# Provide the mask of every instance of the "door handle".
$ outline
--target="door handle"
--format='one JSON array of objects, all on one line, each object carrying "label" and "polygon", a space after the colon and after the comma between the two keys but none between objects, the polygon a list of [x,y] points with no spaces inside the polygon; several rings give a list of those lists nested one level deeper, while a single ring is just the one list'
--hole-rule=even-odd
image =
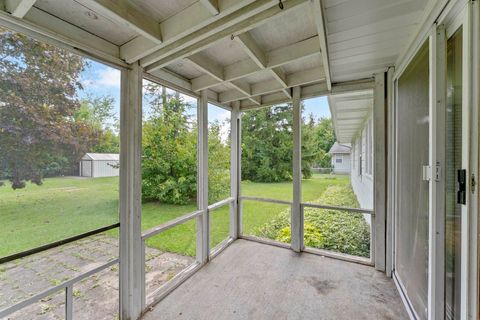
[{"label": "door handle", "polygon": [[465,169],[459,169],[461,170],[457,170],[457,180],[458,184],[457,197],[457,204],[466,204],[466,186],[467,182],[466,171]]}]

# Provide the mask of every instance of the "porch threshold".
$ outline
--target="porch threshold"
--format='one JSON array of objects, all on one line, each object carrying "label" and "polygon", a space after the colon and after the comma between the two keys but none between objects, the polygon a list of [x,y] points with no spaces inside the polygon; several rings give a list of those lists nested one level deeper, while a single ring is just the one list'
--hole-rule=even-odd
[{"label": "porch threshold", "polygon": [[324,319],[408,319],[407,313],[393,281],[372,267],[306,253],[296,253],[289,249],[282,248],[245,240],[237,240],[144,315],[143,319]]}]

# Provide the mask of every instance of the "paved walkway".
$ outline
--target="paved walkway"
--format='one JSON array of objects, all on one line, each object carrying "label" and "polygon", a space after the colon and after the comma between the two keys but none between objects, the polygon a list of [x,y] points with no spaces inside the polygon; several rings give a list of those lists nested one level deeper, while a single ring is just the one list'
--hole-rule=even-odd
[{"label": "paved walkway", "polygon": [[[96,235],[21,259],[0,265],[0,310],[25,299],[118,257],[118,239],[112,238],[105,235]],[[110,268],[87,278],[74,286],[74,293],[73,311],[75,320],[88,319],[118,319],[118,264]],[[146,256],[147,260],[146,271],[147,294],[169,280],[176,274],[194,262],[193,258],[161,251],[147,247]],[[11,315],[6,319],[64,319],[65,309],[65,294],[63,290],[53,295],[19,311]]]}]

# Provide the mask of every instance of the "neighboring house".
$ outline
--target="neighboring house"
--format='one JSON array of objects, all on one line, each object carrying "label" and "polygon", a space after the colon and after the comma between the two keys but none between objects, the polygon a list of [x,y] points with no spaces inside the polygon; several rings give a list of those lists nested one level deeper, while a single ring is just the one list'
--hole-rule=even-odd
[{"label": "neighboring house", "polygon": [[362,208],[373,209],[373,133],[372,112],[373,90],[367,90],[359,92],[335,95],[329,97],[329,104],[331,111],[336,138],[339,144],[351,144],[350,162],[349,160],[352,187]]},{"label": "neighboring house", "polygon": [[106,177],[119,176],[119,154],[95,153],[86,153],[81,159],[79,165],[80,171],[80,176],[85,177]]},{"label": "neighboring house", "polygon": [[344,144],[340,144],[336,141],[329,151],[329,153],[331,156],[331,164],[333,169],[333,173],[338,174],[349,174],[351,171],[351,147]]}]

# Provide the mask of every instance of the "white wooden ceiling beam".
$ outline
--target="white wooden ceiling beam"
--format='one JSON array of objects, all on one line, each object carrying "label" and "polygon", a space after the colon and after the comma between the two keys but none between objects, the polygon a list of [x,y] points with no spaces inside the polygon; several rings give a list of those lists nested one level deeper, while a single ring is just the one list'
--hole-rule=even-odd
[{"label": "white wooden ceiling beam", "polygon": [[218,5],[218,1],[216,0],[200,0],[200,3],[213,15],[218,15],[220,12]]},{"label": "white wooden ceiling beam", "polygon": [[191,95],[192,89],[191,82],[187,79],[182,77],[177,74],[165,69],[159,69],[154,72],[150,74],[157,78],[153,81],[160,82],[156,79],[162,79],[162,84],[173,89],[177,89],[180,88],[184,90],[184,93],[189,92]]},{"label": "white wooden ceiling beam", "polygon": [[[351,89],[353,93],[358,90],[358,81],[346,81],[348,82],[334,83],[332,85],[332,91],[328,90],[325,82],[321,82],[308,85],[301,86],[301,100],[308,99],[323,96],[328,96],[329,100],[337,94],[334,92],[345,92],[345,90]],[[282,93],[277,92],[272,94],[263,95],[261,100],[262,102],[261,106],[268,106],[278,104],[287,103],[291,100],[284,97]],[[248,100],[241,100],[241,110],[247,110],[257,108],[259,107],[257,105],[252,103]],[[350,119],[341,119],[342,121],[351,120],[358,120],[360,117],[353,117]],[[363,81],[364,83],[373,82],[370,78],[369,81]],[[335,112],[332,112],[332,117],[335,118]]]},{"label": "white wooden ceiling beam", "polygon": [[[250,58],[257,64],[260,69],[266,69],[268,62],[268,57],[259,46],[248,31],[244,33],[239,35],[235,38]],[[286,78],[284,73],[279,66],[275,68],[269,70],[272,75],[283,87],[282,91],[288,98],[292,98],[289,90],[287,90]]]},{"label": "white wooden ceiling beam", "polygon": [[[165,69],[160,69],[150,74],[144,74],[145,79],[152,81],[177,91],[184,94],[194,97],[199,97],[198,93],[191,91],[191,82],[187,79],[182,77],[177,74]],[[209,100],[223,107],[228,109],[228,104],[220,104],[218,97],[218,93],[207,88],[207,93]]]},{"label": "white wooden ceiling beam", "polygon": [[224,72],[226,81],[229,81],[239,79],[255,73],[261,70],[257,65],[257,64],[250,59],[239,61],[229,65],[225,66]]},{"label": "white wooden ceiling beam", "polygon": [[257,96],[253,97],[249,97],[249,101],[253,102],[254,105],[260,106],[262,105],[262,101],[263,101],[261,96]]},{"label": "white wooden ceiling beam", "polygon": [[[224,71],[222,67],[216,63],[206,56],[199,53],[185,58],[190,61],[196,65],[200,69],[215,80],[220,82],[224,82]],[[237,81],[225,82],[225,83],[241,94],[250,97],[251,95],[251,90],[250,86],[247,82],[239,80],[235,80]],[[257,103],[257,100],[251,99],[252,102]]]},{"label": "white wooden ceiling beam", "polygon": [[127,66],[119,57],[118,47],[111,43],[86,31],[34,7],[32,7],[28,12],[24,19],[18,19],[4,11],[0,10],[0,25],[10,29],[27,35],[41,41],[82,54],[88,54],[90,57],[100,59],[104,62],[108,62],[118,66]]},{"label": "white wooden ceiling beam", "polygon": [[[221,103],[226,103],[234,101],[267,94],[286,89],[276,80],[270,80],[250,85],[252,94],[247,95],[237,90],[229,90],[219,94],[219,99]],[[320,67],[305,71],[294,73],[286,77],[287,87],[290,88],[295,86],[299,86],[321,81],[325,79],[323,68]]]},{"label": "white wooden ceiling beam", "polygon": [[[211,33],[215,32],[215,28],[220,29],[221,25],[215,26],[211,24],[220,19],[224,22],[224,18],[241,9],[257,1],[254,0],[217,0],[218,6],[220,10],[219,14],[212,16],[211,12],[200,2],[196,2],[180,12],[168,18],[160,23],[160,27],[162,34],[163,43],[159,45],[143,37],[138,37],[128,42],[120,47],[120,52],[121,56],[126,62],[130,63],[141,59],[152,54],[163,47],[174,42],[178,41],[192,33],[201,29],[205,30],[205,36]],[[210,29],[206,30],[205,27],[210,25]],[[248,16],[248,11],[244,16]],[[238,19],[243,17],[236,17]]]},{"label": "white wooden ceiling beam", "polygon": [[229,85],[239,91],[246,96],[251,96],[251,86],[246,82],[240,80],[236,80],[229,83]]},{"label": "white wooden ceiling beam", "polygon": [[212,60],[206,56],[202,54],[196,54],[191,56],[190,56],[186,59],[193,63],[200,69],[204,72],[218,81],[224,81],[224,72],[222,67]]},{"label": "white wooden ceiling beam", "polygon": [[287,63],[306,58],[314,56],[320,55],[320,48],[319,39],[318,35],[313,37],[309,38],[287,46],[274,50],[270,51],[268,55],[268,63],[267,68],[273,68]]},{"label": "white wooden ceiling beam", "polygon": [[[170,55],[173,51],[184,49],[193,44],[210,37],[225,29],[245,20],[275,5],[275,1],[271,0],[260,0],[254,1],[250,0],[238,1],[238,4],[226,3],[221,5],[219,0],[219,5],[222,9],[218,15],[214,16],[199,2],[193,4],[184,10],[161,23],[164,44],[156,47],[154,52],[142,57],[141,62],[142,66],[147,66]],[[136,50],[129,50],[134,52]]]},{"label": "white wooden ceiling beam", "polygon": [[4,4],[5,6],[5,10],[13,16],[17,18],[23,18],[27,13],[33,6],[36,1],[37,0],[5,0]]},{"label": "white wooden ceiling beam", "polygon": [[327,41],[325,25],[322,7],[321,0],[311,0],[310,2],[312,11],[314,16],[320,43],[320,49],[322,56],[322,61],[325,71],[326,78],[326,82],[328,90],[331,90],[332,87],[330,70]]},{"label": "white wooden ceiling beam", "polygon": [[[319,47],[318,37],[313,37],[288,46],[277,49],[270,52],[266,53],[267,61],[267,69],[273,69],[278,70],[277,68],[283,65],[311,57],[319,54]],[[243,78],[262,70],[255,62],[250,59],[246,59],[227,66],[224,69],[225,82],[227,82]],[[194,91],[198,91],[212,87],[221,83],[223,83],[207,74],[196,78],[192,79],[192,87]]]},{"label": "white wooden ceiling beam", "polygon": [[162,43],[162,39],[160,25],[156,20],[132,7],[126,0],[119,0],[115,1],[109,0],[74,0],[83,5],[91,10],[127,27],[148,39],[154,43],[158,44]]},{"label": "white wooden ceiling beam", "polygon": [[275,79],[281,84],[283,88],[282,91],[285,95],[287,98],[291,99],[292,97],[291,91],[292,90],[288,89],[287,78],[284,72],[280,67],[275,67],[277,68],[270,69],[270,71]]},{"label": "white wooden ceiling beam", "polygon": [[250,84],[240,80],[236,80],[229,83],[233,88],[237,90],[242,94],[248,97],[248,101],[249,100],[255,104],[260,105],[261,103],[261,97],[255,97],[251,96],[251,88]]},{"label": "white wooden ceiling beam", "polygon": [[278,67],[271,69],[270,70],[275,79],[285,88],[289,87],[288,86],[287,81],[287,77],[282,69]]},{"label": "white wooden ceiling beam", "polygon": [[267,55],[263,51],[258,45],[248,31],[244,33],[239,35],[234,38],[240,45],[251,59],[262,69],[265,69],[267,65]]},{"label": "white wooden ceiling beam", "polygon": [[[211,46],[222,39],[227,37],[239,35],[266,23],[287,13],[293,9],[308,2],[305,0],[284,0],[283,4],[284,10],[280,9],[277,1],[273,1],[262,0],[258,0],[250,5],[227,17],[225,22],[221,18],[205,28],[192,33],[176,42],[161,48],[156,52],[142,59],[141,64],[147,72],[166,66],[174,62],[199,52]],[[242,14],[253,12],[257,13],[248,17],[242,16],[241,20],[233,24],[230,21]],[[208,32],[213,28],[216,32]]]}]

